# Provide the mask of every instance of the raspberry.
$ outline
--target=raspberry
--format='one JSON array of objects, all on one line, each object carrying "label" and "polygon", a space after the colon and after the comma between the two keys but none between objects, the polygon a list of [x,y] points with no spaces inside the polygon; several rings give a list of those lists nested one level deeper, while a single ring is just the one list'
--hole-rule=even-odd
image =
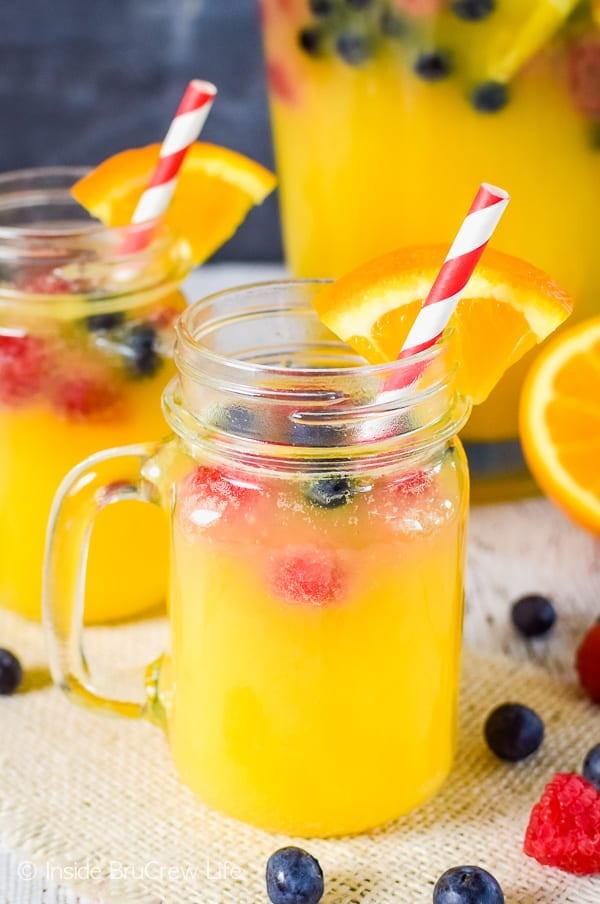
[{"label": "raspberry", "polygon": [[205,527],[218,520],[228,510],[239,510],[256,492],[256,488],[237,481],[217,468],[198,466],[183,482],[180,493],[179,514],[182,519],[198,527]]},{"label": "raspberry", "polygon": [[538,803],[533,807],[524,840],[524,852],[543,865],[553,866],[573,874],[588,875],[600,872],[600,794],[597,789],[582,777],[576,774],[558,773],[546,787]]},{"label": "raspberry", "polygon": [[347,574],[335,553],[312,545],[292,545],[275,555],[269,577],[270,591],[279,598],[292,603],[306,603],[316,607],[339,601],[346,595],[348,584]]},{"label": "raspberry", "polygon": [[575,107],[584,115],[595,117],[600,115],[600,41],[588,35],[572,44],[568,60],[569,89]]},{"label": "raspberry", "polygon": [[55,408],[62,416],[72,421],[84,421],[96,416],[103,414],[114,408],[118,400],[116,392],[105,380],[95,375],[85,375],[81,374],[62,378],[54,387],[52,400]]},{"label": "raspberry", "polygon": [[19,291],[35,294],[47,295],[60,294],[67,294],[73,291],[72,285],[64,279],[51,271],[45,271],[36,273],[24,274],[18,285]]},{"label": "raspberry", "polygon": [[437,14],[441,9],[445,0],[394,0],[394,5],[401,11],[409,14],[415,17],[424,17]]},{"label": "raspberry", "polygon": [[28,335],[23,336],[0,336],[0,404],[14,405],[24,402],[36,395],[41,390],[46,369],[47,354],[45,345],[42,339]]},{"label": "raspberry", "polygon": [[432,486],[433,478],[431,474],[423,470],[413,470],[408,472],[398,481],[393,486],[394,492],[402,497],[411,498],[421,496],[424,492]]},{"label": "raspberry", "polygon": [[577,651],[576,658],[576,667],[581,685],[595,703],[600,703],[600,623],[596,623],[586,634]]},{"label": "raspberry", "polygon": [[283,62],[273,61],[267,62],[267,78],[270,89],[274,96],[284,103],[291,104],[296,104],[300,101],[298,84]]}]

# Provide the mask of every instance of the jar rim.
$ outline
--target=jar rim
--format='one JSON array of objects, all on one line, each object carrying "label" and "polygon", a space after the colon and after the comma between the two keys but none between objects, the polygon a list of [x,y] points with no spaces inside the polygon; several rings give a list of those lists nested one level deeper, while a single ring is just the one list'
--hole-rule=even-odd
[{"label": "jar rim", "polygon": [[90,215],[71,193],[72,185],[90,170],[82,166],[54,166],[16,170],[0,174],[0,307],[6,310],[63,319],[80,318],[89,300],[93,299],[97,314],[140,306],[178,286],[191,268],[190,250],[186,240],[175,234],[163,218],[111,228]]},{"label": "jar rim", "polygon": [[330,281],[321,279],[289,279],[254,283],[217,292],[191,305],[177,320],[175,356],[178,375],[163,392],[163,412],[172,429],[192,448],[203,448],[208,455],[231,457],[248,466],[328,469],[337,457],[360,469],[366,461],[390,462],[446,442],[462,425],[471,405],[455,387],[456,359],[451,338],[447,336],[430,349],[384,364],[369,364],[324,326],[311,303],[311,292]]},{"label": "jar rim", "polygon": [[[191,322],[213,304],[239,293],[287,290],[294,288],[324,286],[332,283],[334,279],[322,278],[285,278],[254,282],[219,290],[191,304],[180,316],[175,326],[179,353],[177,357],[179,368],[191,372],[202,369],[202,361],[215,365],[221,365],[241,374],[280,375],[283,368],[279,365],[250,362],[213,351],[199,343]],[[342,367],[302,368],[284,369],[291,374],[309,374],[314,377],[325,376],[332,379],[338,376],[377,376],[412,365],[426,365],[438,357],[448,344],[454,332],[451,328],[442,338],[429,348],[403,358],[378,364],[364,363]],[[191,361],[191,354],[197,357],[198,363]]]}]

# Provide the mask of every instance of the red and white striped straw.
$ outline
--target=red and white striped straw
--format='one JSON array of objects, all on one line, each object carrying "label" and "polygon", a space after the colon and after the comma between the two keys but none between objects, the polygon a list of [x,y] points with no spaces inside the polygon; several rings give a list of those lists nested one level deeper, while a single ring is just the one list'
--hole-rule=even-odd
[{"label": "red and white striped straw", "polygon": [[212,83],[200,80],[192,80],[186,90],[161,146],[158,164],[148,184],[137,205],[132,218],[134,224],[143,223],[157,218],[166,212],[174,192],[182,163],[190,147],[197,139],[203,127],[218,91]]},{"label": "red and white striped straw", "polygon": [[482,183],[424,303],[413,324],[399,356],[405,358],[432,347],[441,337],[452,315],[475,268],[510,200],[508,193],[501,189],[487,183]]}]

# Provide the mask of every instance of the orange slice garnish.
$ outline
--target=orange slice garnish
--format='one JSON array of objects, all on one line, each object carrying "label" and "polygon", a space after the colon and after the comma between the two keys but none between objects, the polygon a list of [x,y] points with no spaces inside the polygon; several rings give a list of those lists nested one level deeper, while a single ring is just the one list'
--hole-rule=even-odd
[{"label": "orange slice garnish", "polygon": [[565,331],[548,343],[534,363],[524,384],[520,407],[520,435],[526,459],[533,474],[542,489],[577,523],[600,535],[600,377],[600,317],[595,317]]},{"label": "orange slice garnish", "polygon": [[[253,206],[261,203],[275,186],[275,177],[261,165],[234,151],[207,143],[195,143],[188,152],[183,163],[173,198],[164,219],[177,235],[183,236],[190,246],[193,263],[198,265],[210,257],[236,230]],[[160,145],[155,144],[121,152],[107,159],[74,186],[71,194],[90,214],[112,228],[129,224],[138,201],[147,186],[158,160]]]},{"label": "orange slice garnish", "polygon": [[[476,404],[483,401],[507,369],[564,321],[572,309],[572,300],[549,276],[524,261],[488,248],[468,285],[448,325],[453,331],[458,367],[457,377],[459,389]],[[321,321],[371,363],[383,363],[396,358],[446,255],[447,247],[431,245],[404,249],[376,258],[327,286],[317,294],[313,302]]]}]

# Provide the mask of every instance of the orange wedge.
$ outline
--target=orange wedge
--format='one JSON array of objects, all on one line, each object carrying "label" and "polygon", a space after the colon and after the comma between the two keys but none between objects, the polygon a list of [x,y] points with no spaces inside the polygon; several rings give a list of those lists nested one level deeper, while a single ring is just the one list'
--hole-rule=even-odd
[{"label": "orange wedge", "polygon": [[524,384],[520,407],[520,435],[526,459],[539,485],[574,521],[600,535],[600,372],[600,317],[595,317],[563,332],[546,346],[534,363]]},{"label": "orange wedge", "polygon": [[[572,300],[549,276],[524,261],[487,248],[448,325],[453,331],[458,367],[457,379],[460,390],[476,404],[484,400],[507,368],[559,326],[572,310]],[[446,255],[447,247],[430,245],[399,250],[370,261],[320,291],[313,302],[320,319],[340,338],[349,344],[371,363],[382,363],[396,358]]]},{"label": "orange wedge", "polygon": [[[190,246],[194,265],[201,263],[217,250],[237,229],[253,205],[260,204],[275,186],[275,177],[261,165],[234,151],[207,143],[195,143],[185,157],[172,201],[165,218],[175,233],[186,238]],[[74,186],[71,194],[90,214],[109,226],[122,226],[130,223],[136,205],[148,183],[158,161],[160,145],[154,144],[145,147],[127,150],[107,159]]]}]

